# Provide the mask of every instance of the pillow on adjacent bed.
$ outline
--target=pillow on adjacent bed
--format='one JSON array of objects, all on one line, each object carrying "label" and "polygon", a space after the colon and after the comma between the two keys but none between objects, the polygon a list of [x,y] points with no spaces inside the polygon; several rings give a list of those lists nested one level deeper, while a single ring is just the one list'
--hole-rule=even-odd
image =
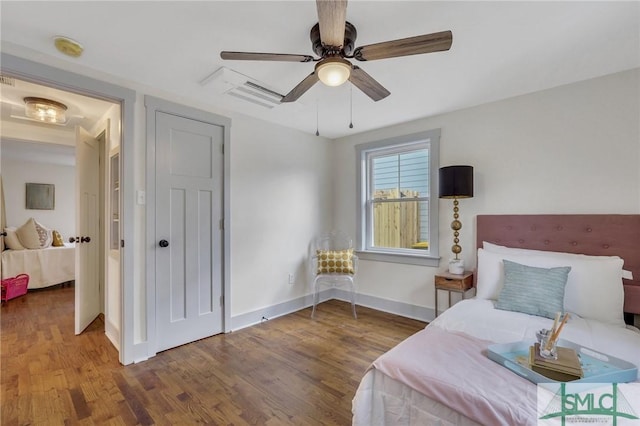
[{"label": "pillow on adjacent bed", "polygon": [[16,233],[16,227],[7,227],[4,231],[8,234],[4,238],[5,245],[8,249],[17,250],[25,250],[25,247],[21,244],[19,239]]},{"label": "pillow on adjacent bed", "polygon": [[554,318],[557,312],[564,312],[564,302],[565,288],[571,267],[538,268],[524,265],[506,260],[504,260],[504,285],[497,299],[496,308],[504,310],[513,311],[550,318]]},{"label": "pillow on adjacent bed", "polygon": [[48,248],[52,242],[52,232],[48,228],[37,222],[34,218],[30,218],[20,227],[15,231],[22,245],[28,249],[35,249]]},{"label": "pillow on adjacent bed", "polygon": [[40,248],[47,248],[51,246],[53,239],[52,235],[52,231],[36,221],[34,221],[35,223],[36,230],[38,233],[40,244]]},{"label": "pillow on adjacent bed", "polygon": [[21,244],[28,249],[40,249],[41,247],[40,237],[37,229],[36,228],[36,222],[32,217],[30,219],[17,229],[16,232]]},{"label": "pillow on adjacent bed", "polygon": [[61,235],[57,230],[53,230],[52,233],[52,246],[55,247],[63,247],[64,245],[64,241]]},{"label": "pillow on adjacent bed", "polygon": [[569,274],[565,290],[564,306],[565,311],[572,312],[585,318],[597,320],[609,324],[624,327],[623,313],[624,295],[624,290],[622,282],[622,269],[624,261],[618,257],[575,255],[567,253],[558,254],[553,252],[534,254],[520,252],[494,253],[485,249],[478,249],[477,298],[496,300],[504,284],[503,259],[529,266],[547,268],[568,266],[572,268]]}]

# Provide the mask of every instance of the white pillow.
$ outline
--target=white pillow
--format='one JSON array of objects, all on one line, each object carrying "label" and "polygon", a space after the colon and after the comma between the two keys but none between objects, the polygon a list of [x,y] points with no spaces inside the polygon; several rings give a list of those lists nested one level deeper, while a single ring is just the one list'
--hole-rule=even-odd
[{"label": "white pillow", "polygon": [[21,244],[16,232],[16,227],[7,227],[4,231],[8,234],[4,238],[5,245],[8,249],[17,250],[23,250],[26,248]]},{"label": "white pillow", "polygon": [[576,258],[576,257],[588,260],[621,259],[619,256],[594,256],[581,254],[577,254],[564,252],[546,251],[529,249],[515,248],[493,244],[489,242],[483,241],[483,248],[494,253],[509,253],[533,255],[556,256],[563,258]]},{"label": "white pillow", "polygon": [[36,221],[34,221],[36,229],[37,230],[40,243],[40,248],[47,248],[51,246],[53,240],[53,236],[52,231]]},{"label": "white pillow", "polygon": [[[597,260],[608,259],[620,259],[620,256],[598,256],[561,252],[545,251],[528,249],[516,248],[498,245],[489,242],[483,241],[483,248],[494,253],[516,253],[536,255],[544,255],[551,256],[549,255],[564,257],[579,257],[585,259]],[[633,280],[633,275],[631,271],[622,269],[622,277],[626,279]]]},{"label": "white pillow", "polygon": [[18,228],[17,227],[16,233],[21,243],[25,248],[30,249],[40,249],[41,247],[40,237],[36,228],[36,223],[34,219],[30,218],[27,222]]},{"label": "white pillow", "polygon": [[564,307],[566,311],[575,313],[584,318],[593,319],[609,324],[624,327],[623,313],[624,293],[622,282],[622,272],[623,260],[616,257],[605,257],[598,259],[591,256],[572,255],[564,253],[561,257],[550,251],[550,255],[538,254],[534,255],[516,252],[502,253],[494,253],[481,248],[478,253],[477,298],[496,300],[504,284],[503,259],[529,266],[547,268],[568,266],[572,268],[569,274],[565,290]]}]

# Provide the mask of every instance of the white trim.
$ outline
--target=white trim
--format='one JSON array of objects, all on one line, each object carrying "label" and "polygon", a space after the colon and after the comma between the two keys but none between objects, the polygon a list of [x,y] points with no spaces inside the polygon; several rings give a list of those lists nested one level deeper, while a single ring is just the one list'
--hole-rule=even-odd
[{"label": "white trim", "polygon": [[122,239],[127,243],[124,248],[120,250],[121,261],[122,317],[121,321],[122,329],[119,357],[120,362],[125,365],[132,363],[134,359],[135,344],[134,339],[134,289],[133,268],[134,256],[133,249],[134,235],[133,231],[134,225],[134,113],[136,91],[116,85],[7,54],[0,53],[0,67],[2,74],[61,89],[84,95],[119,103],[121,107],[121,137],[122,185],[121,189],[122,213]]},{"label": "white trim", "polygon": [[[146,123],[146,219],[146,248],[155,247],[156,167],[155,136],[156,112],[163,112],[189,119],[217,125],[224,128],[224,195],[224,224],[223,237],[224,241],[223,266],[223,287],[222,294],[224,302],[223,309],[223,332],[231,332],[231,273],[230,244],[231,237],[230,190],[230,154],[231,150],[230,135],[231,119],[219,115],[189,107],[151,96],[145,95]],[[147,341],[146,354],[141,354],[141,360],[155,356],[157,347],[155,299],[155,251],[149,248],[146,252],[146,307]]]},{"label": "white trim", "polygon": [[[363,294],[356,294],[356,308],[362,306],[400,316],[414,319],[426,322],[432,321],[435,317],[433,309],[401,302],[381,298]],[[349,294],[346,290],[335,288],[334,298],[350,303]]]},{"label": "white trim", "polygon": [[[264,321],[263,318],[269,320],[296,312],[309,307],[313,306],[313,295],[309,294],[292,300],[263,308],[243,314],[232,317],[232,330],[237,330],[258,324]],[[323,302],[334,299],[334,292],[335,288],[329,288],[320,292],[320,302]]]},{"label": "white trim", "polygon": [[[439,254],[439,226],[438,217],[439,211],[437,191],[438,187],[438,180],[440,129],[434,129],[428,131],[360,144],[355,146],[356,152],[356,210],[357,214],[356,239],[356,249],[358,256],[362,259],[377,261],[438,267],[440,259]],[[371,240],[370,220],[367,216],[368,186],[372,182],[371,171],[367,166],[369,154],[373,152],[393,152],[404,147],[420,145],[428,143],[429,157],[429,177],[430,193],[428,198],[429,212],[429,254],[420,254],[418,250],[388,250],[367,248],[367,241]]]},{"label": "white trim", "polygon": [[[313,303],[313,295],[307,295],[302,297],[232,317],[232,329],[237,330],[262,323],[264,318],[268,320],[293,313],[303,309],[311,307]],[[427,322],[431,321],[435,318],[433,309],[361,294],[356,294],[356,310],[361,306],[392,314]],[[335,299],[351,303],[350,292],[340,288],[333,287],[323,290],[320,294],[320,303]],[[323,306],[319,305],[316,312],[321,312]],[[349,308],[349,314],[351,314],[350,307]],[[309,321],[313,320],[309,317]]]},{"label": "white trim", "polygon": [[116,339],[120,334],[120,330],[118,330],[117,326],[110,321],[105,318],[105,334],[107,337],[116,348],[116,349],[120,350],[119,346],[120,342]]}]

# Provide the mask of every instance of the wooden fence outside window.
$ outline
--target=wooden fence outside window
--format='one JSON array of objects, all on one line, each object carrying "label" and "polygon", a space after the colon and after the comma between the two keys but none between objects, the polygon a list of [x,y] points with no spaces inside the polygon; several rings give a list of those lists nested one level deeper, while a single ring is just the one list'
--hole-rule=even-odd
[{"label": "wooden fence outside window", "polygon": [[[419,197],[419,191],[391,189],[389,190],[376,190],[374,194],[373,242],[376,247],[403,248],[413,248],[426,249],[428,246],[426,241],[420,242],[420,201],[407,201],[405,200]],[[381,200],[392,200],[400,198],[404,201],[375,202]]]}]

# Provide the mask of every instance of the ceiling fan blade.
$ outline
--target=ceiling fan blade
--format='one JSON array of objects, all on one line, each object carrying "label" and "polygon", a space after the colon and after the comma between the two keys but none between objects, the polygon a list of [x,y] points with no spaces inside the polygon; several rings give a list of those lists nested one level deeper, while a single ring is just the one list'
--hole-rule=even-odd
[{"label": "ceiling fan blade", "polygon": [[349,80],[358,88],[373,100],[378,101],[387,97],[391,93],[368,74],[359,67],[354,65],[351,72]]},{"label": "ceiling fan blade", "polygon": [[299,62],[310,62],[315,59],[311,56],[307,55],[289,54],[267,53],[243,52],[223,51],[219,54],[221,58],[227,60],[242,60],[265,61],[276,61]]},{"label": "ceiling fan blade", "polygon": [[417,36],[358,47],[354,52],[354,58],[361,61],[373,60],[427,53],[449,50],[452,44],[452,31],[441,32]]},{"label": "ceiling fan blade", "polygon": [[345,27],[347,0],[316,0],[321,42],[326,46],[340,47],[344,44],[345,32]]},{"label": "ceiling fan blade", "polygon": [[281,102],[294,102],[313,86],[318,80],[318,76],[314,71],[303,80],[286,95],[281,99]]}]

